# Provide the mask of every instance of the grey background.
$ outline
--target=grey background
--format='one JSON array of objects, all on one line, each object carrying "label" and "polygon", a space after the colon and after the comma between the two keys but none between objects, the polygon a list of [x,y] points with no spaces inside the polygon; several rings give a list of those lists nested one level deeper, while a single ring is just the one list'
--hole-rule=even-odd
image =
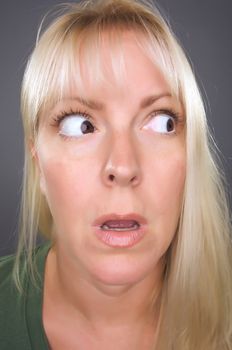
[{"label": "grey background", "polygon": [[[0,3],[0,53],[1,57],[0,72],[0,104],[1,108],[0,143],[0,256],[11,253],[15,250],[17,234],[17,219],[19,204],[23,163],[23,141],[19,107],[20,86],[27,58],[32,49],[35,41],[37,29],[44,14],[54,5],[64,1],[46,0],[15,0]],[[232,0],[157,0],[158,4],[167,16],[174,30],[184,47],[193,64],[206,104],[209,122],[220,150],[223,164],[226,172],[230,195],[232,186],[232,60]]]}]

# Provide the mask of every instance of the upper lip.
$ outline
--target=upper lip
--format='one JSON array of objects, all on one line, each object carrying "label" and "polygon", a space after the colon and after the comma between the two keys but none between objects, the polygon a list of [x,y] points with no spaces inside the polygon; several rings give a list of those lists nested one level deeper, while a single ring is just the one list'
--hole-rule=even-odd
[{"label": "upper lip", "polygon": [[143,225],[147,224],[147,220],[142,216],[136,213],[120,214],[113,213],[105,215],[99,217],[94,221],[93,226],[100,226],[105,222],[109,220],[122,220],[120,221],[127,220],[132,220],[136,221],[141,225]]}]

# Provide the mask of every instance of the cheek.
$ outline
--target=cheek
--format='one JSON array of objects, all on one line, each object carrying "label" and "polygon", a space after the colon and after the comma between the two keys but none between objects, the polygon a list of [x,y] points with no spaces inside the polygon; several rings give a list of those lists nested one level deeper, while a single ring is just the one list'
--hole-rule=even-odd
[{"label": "cheek", "polygon": [[150,228],[152,233],[149,242],[153,252],[157,259],[165,254],[175,235],[177,228],[181,211],[185,179],[185,156],[179,153],[171,157],[164,157],[158,160],[153,163],[154,168],[150,169],[150,177],[148,191],[145,199],[150,211],[150,221],[151,223]]},{"label": "cheek", "polygon": [[185,166],[185,160],[183,156],[177,155],[159,162],[158,168],[156,180],[157,180],[156,192],[159,203],[162,204],[160,207],[164,212],[172,206],[175,213],[175,209],[179,210],[181,205],[181,201],[183,193],[185,178],[186,171]]},{"label": "cheek", "polygon": [[149,184],[146,188],[146,195],[143,199],[147,201],[149,207],[152,208],[154,221],[153,222],[154,226],[163,232],[175,232],[176,227],[179,219],[182,203],[185,180],[186,170],[185,154],[181,151],[174,152],[163,154],[150,162],[150,168],[147,175]]},{"label": "cheek", "polygon": [[87,201],[88,203],[92,194],[93,179],[92,178],[93,170],[91,162],[87,159],[86,162],[81,161],[81,166],[77,160],[74,164],[71,160],[58,159],[54,157],[42,163],[42,174],[45,190],[45,194],[51,211],[54,218],[64,217],[68,216],[70,220],[77,215],[77,210],[79,214]]}]

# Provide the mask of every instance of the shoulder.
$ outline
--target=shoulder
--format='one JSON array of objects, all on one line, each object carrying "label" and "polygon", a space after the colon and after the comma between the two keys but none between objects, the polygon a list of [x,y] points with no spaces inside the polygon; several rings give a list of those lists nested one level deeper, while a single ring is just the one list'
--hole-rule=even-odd
[{"label": "shoulder", "polygon": [[[15,259],[15,255],[8,255],[10,256],[1,257],[0,260],[0,306],[4,305],[4,300],[8,299],[12,293],[16,293],[16,288],[14,287],[13,276],[13,270]],[[2,307],[0,307],[0,312],[2,311]]]},{"label": "shoulder", "polygon": [[[26,304],[28,297],[28,289],[29,279],[26,273],[23,273],[25,265],[25,257],[22,257],[20,264],[20,277],[23,289],[23,292],[19,292],[13,279],[13,269],[15,261],[15,255],[11,255],[0,258],[0,331],[0,350],[7,350],[18,349],[27,350],[31,349],[29,336],[28,333],[28,329],[26,309]],[[47,249],[46,245],[41,245],[35,249],[36,264],[40,264],[44,257],[45,259],[45,253]]]},{"label": "shoulder", "polygon": [[[13,288],[15,292],[17,290],[13,287],[14,283],[13,278],[13,270],[15,262],[16,256],[14,254],[6,256],[0,257],[0,292],[2,295],[2,292]],[[46,242],[46,243],[40,245],[34,249],[33,253],[35,264],[39,269],[43,267],[44,261],[51,244],[50,242]],[[27,283],[28,277],[27,279],[25,271],[26,263],[26,255],[22,254],[20,261],[20,278],[23,284]]]},{"label": "shoulder", "polygon": [[25,335],[25,324],[23,314],[23,299],[16,287],[13,280],[13,268],[15,260],[15,256],[13,255],[0,258],[0,327],[1,331],[0,338],[0,349],[9,350],[17,347],[19,349],[29,349],[29,344],[27,344],[27,339]]},{"label": "shoulder", "polygon": [[11,278],[14,264],[15,258],[15,256],[13,255],[8,255],[10,256],[0,257],[0,292],[4,287],[4,290],[11,281]]}]

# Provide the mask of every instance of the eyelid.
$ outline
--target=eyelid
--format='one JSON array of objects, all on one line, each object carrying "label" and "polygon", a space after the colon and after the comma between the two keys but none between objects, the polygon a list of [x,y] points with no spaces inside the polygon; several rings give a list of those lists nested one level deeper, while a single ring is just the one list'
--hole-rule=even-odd
[{"label": "eyelid", "polygon": [[[65,118],[74,115],[78,115],[82,116],[87,119],[93,122],[94,122],[92,116],[85,110],[83,110],[79,108],[74,108],[70,107],[72,108],[60,110],[59,112],[53,115],[51,119],[56,122],[59,123]],[[171,108],[166,108],[168,109],[163,108],[165,109],[161,109],[153,111],[149,114],[149,117],[153,117],[160,114],[167,114],[176,119],[180,117],[180,115]]]},{"label": "eyelid", "polygon": [[177,112],[170,108],[164,108],[166,109],[162,109],[156,110],[154,111],[149,114],[146,122],[143,128],[146,130],[148,130],[150,129],[149,124],[156,121],[154,120],[158,117],[164,117],[172,119],[174,124],[174,130],[169,132],[164,132],[152,130],[160,134],[167,135],[176,134],[178,131],[178,126],[183,123],[182,116]]},{"label": "eyelid", "polygon": [[[52,121],[50,125],[54,127],[59,127],[61,122],[66,118],[73,116],[78,115],[83,118],[89,120],[93,125],[95,129],[95,131],[97,131],[96,124],[94,120],[90,114],[85,110],[81,110],[80,108],[75,108],[69,107],[71,108],[61,110],[57,113],[55,114],[51,117]],[[154,118],[159,115],[163,115],[165,114],[169,116],[174,119],[174,121],[177,128],[179,125],[184,123],[184,120],[183,116],[172,108],[162,108],[164,109],[155,110],[150,113],[149,114],[146,122],[145,125],[151,121]]]},{"label": "eyelid", "polygon": [[54,127],[59,130],[58,134],[66,141],[71,141],[72,139],[76,139],[76,136],[72,135],[66,135],[63,133],[62,133],[60,129],[62,121],[69,118],[70,117],[74,117],[76,116],[83,119],[84,120],[89,120],[93,126],[94,128],[95,133],[97,129],[95,126],[95,122],[93,120],[92,116],[86,111],[79,108],[75,109],[74,108],[70,108],[66,110],[65,109],[61,110],[57,113],[52,116],[51,118],[52,120],[50,124],[53,128]]},{"label": "eyelid", "polygon": [[162,109],[151,112],[150,117],[151,115],[151,118],[158,115],[162,115],[164,114],[169,115],[169,116],[174,118],[176,120],[180,119],[180,114],[172,109],[171,108],[169,109]]},{"label": "eyelid", "polygon": [[52,118],[53,122],[51,125],[54,126],[59,126],[63,119],[64,120],[66,118],[77,115],[91,121],[93,124],[93,119],[89,113],[87,111],[78,109],[76,110],[71,108],[67,110],[62,110],[58,113],[53,116]]}]

